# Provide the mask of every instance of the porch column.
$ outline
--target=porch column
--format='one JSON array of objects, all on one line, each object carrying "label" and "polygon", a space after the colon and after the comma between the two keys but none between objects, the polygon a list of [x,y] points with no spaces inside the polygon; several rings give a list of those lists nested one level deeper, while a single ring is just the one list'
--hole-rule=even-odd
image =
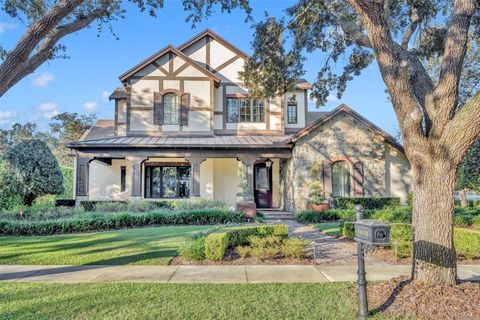
[{"label": "porch column", "polygon": [[89,181],[89,162],[93,159],[86,157],[77,157],[76,162],[76,197],[88,197]]},{"label": "porch column", "polygon": [[200,167],[201,163],[207,159],[206,157],[191,157],[186,159],[191,165],[190,178],[191,176],[191,188],[190,197],[200,197]]},{"label": "porch column", "polygon": [[245,169],[246,178],[249,189],[251,193],[251,196],[254,197],[254,184],[253,169],[254,163],[260,158],[254,157],[241,157],[238,159],[243,162]]},{"label": "porch column", "polygon": [[127,155],[126,160],[132,162],[132,173],[131,196],[133,197],[137,197],[141,198],[142,196],[142,164],[147,158],[148,157],[132,156],[128,156]]}]

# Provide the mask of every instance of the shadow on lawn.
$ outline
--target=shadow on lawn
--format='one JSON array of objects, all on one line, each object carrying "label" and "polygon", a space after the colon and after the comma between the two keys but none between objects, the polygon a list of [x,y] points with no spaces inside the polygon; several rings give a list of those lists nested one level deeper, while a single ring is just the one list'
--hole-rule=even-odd
[{"label": "shadow on lawn", "polygon": [[12,280],[21,278],[23,280],[28,280],[28,278],[33,277],[44,276],[58,274],[63,274],[88,270],[105,268],[117,265],[135,264],[141,261],[146,260],[169,258],[176,255],[177,251],[173,249],[167,249],[150,252],[137,254],[126,256],[122,256],[109,259],[98,260],[93,262],[74,266],[49,267],[17,272],[3,273],[0,274],[0,281]]}]

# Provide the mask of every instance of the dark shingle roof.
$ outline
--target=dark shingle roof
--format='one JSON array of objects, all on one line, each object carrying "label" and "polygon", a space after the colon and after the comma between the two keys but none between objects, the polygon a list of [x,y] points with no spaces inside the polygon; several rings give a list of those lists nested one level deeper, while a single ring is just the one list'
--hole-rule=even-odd
[{"label": "dark shingle roof", "polygon": [[126,99],[127,97],[127,92],[125,88],[123,87],[117,87],[114,92],[109,96],[109,100]]},{"label": "dark shingle roof", "polygon": [[90,128],[90,129],[86,131],[78,141],[82,141],[102,139],[113,137],[115,137],[114,130],[114,120],[107,120],[103,119],[105,120],[98,120],[95,125]]},{"label": "dark shingle roof", "polygon": [[322,117],[323,116],[327,114],[328,114],[328,112],[318,111],[309,111],[307,114],[307,121],[306,125],[308,125],[316,121]]}]

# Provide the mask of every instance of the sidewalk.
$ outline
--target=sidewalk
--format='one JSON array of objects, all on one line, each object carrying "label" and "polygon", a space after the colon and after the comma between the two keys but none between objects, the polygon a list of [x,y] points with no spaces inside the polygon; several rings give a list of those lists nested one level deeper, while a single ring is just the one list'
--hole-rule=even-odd
[{"label": "sidewalk", "polygon": [[[0,281],[31,282],[64,282],[68,283],[87,282],[142,282],[175,283],[288,283],[296,282],[301,283],[345,281],[355,281],[357,277],[356,270],[356,265],[330,266],[296,265],[256,265],[234,266],[220,266],[216,265],[206,266],[108,266],[91,265],[71,266],[37,266],[15,265],[0,265]],[[397,265],[375,264],[366,266],[367,280],[387,280],[402,275],[408,275],[410,271],[410,265]],[[480,281],[480,265],[461,265],[459,269],[459,278],[463,280]]]}]

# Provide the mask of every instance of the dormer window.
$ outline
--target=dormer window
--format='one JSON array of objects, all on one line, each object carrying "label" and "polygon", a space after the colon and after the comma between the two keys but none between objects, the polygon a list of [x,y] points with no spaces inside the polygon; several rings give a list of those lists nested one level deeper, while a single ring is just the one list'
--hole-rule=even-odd
[{"label": "dormer window", "polygon": [[177,95],[173,93],[168,93],[163,96],[163,124],[170,125],[178,125],[179,123],[179,114],[180,106],[179,99],[178,95]]},{"label": "dormer window", "polygon": [[264,100],[259,99],[232,97],[227,97],[227,123],[260,123],[265,122],[265,104]]}]

